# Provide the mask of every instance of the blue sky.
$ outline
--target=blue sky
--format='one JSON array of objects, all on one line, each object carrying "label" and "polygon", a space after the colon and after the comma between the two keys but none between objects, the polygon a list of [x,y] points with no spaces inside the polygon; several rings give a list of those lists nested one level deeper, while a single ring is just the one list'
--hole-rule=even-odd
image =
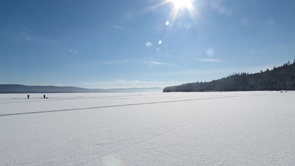
[{"label": "blue sky", "polygon": [[195,0],[187,3],[191,4],[178,7],[176,2],[164,0],[10,0],[0,0],[0,83],[10,83],[36,85],[66,85],[92,88],[153,87],[160,87],[198,81],[208,81],[226,76],[236,72],[254,72],[277,66],[295,59],[295,0]]}]

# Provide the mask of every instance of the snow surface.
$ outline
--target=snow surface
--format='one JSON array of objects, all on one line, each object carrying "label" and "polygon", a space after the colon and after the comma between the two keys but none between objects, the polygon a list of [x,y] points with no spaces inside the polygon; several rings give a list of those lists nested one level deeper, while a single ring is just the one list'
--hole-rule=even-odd
[{"label": "snow surface", "polygon": [[71,165],[79,166],[84,165],[118,166],[143,165],[155,166],[188,165],[284,165],[295,165],[295,111],[294,106],[295,92],[282,93],[278,92],[225,92],[223,93],[118,93],[94,94],[46,94],[50,99],[42,99],[43,94],[32,94],[30,99],[26,99],[26,94],[12,94],[0,95],[0,165],[9,166],[29,165],[33,166],[46,165],[50,166]]}]

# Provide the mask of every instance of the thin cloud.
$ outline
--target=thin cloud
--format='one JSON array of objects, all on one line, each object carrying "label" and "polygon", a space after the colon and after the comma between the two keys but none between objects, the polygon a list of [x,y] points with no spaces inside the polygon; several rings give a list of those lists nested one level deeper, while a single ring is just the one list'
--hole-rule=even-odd
[{"label": "thin cloud", "polygon": [[32,40],[32,38],[23,32],[20,33],[21,38],[22,38],[28,41]]},{"label": "thin cloud", "polygon": [[164,62],[155,61],[151,61],[135,60],[111,60],[109,61],[98,61],[97,63],[109,65],[127,64],[134,63],[139,63],[152,65],[165,66],[172,66],[172,64]]},{"label": "thin cloud", "polygon": [[111,65],[122,64],[131,63],[135,61],[125,60],[112,60],[114,61],[110,60],[112,61],[100,61],[97,63]]},{"label": "thin cloud", "polygon": [[196,61],[203,62],[221,62],[221,60],[220,59],[210,58],[200,58],[195,60],[198,60]]},{"label": "thin cloud", "polygon": [[155,74],[160,75],[179,76],[177,75],[181,76],[185,75],[190,76],[197,76],[208,75],[217,74],[221,74],[225,73],[225,74],[230,70],[225,69],[211,70],[196,70],[193,69],[189,70],[175,71],[171,72],[173,71],[167,72],[163,72],[157,73]]},{"label": "thin cloud", "polygon": [[72,49],[68,50],[72,53],[76,54],[80,52],[77,51]]},{"label": "thin cloud", "polygon": [[33,38],[27,34],[23,32],[17,33],[10,31],[9,31],[5,34],[5,38],[6,37],[10,40],[14,41],[15,42],[24,42],[24,41],[28,42],[33,40]]},{"label": "thin cloud", "polygon": [[189,81],[148,81],[132,80],[128,81],[123,79],[118,79],[117,81],[103,82],[95,82],[81,83],[84,87],[99,88],[140,88],[157,87],[163,87],[180,84],[188,82]]},{"label": "thin cloud", "polygon": [[112,25],[112,28],[120,30],[125,29],[123,27],[115,24],[116,25]]},{"label": "thin cloud", "polygon": [[163,66],[167,65],[171,66],[173,64],[163,62],[153,61],[146,61],[148,62],[144,62],[144,63],[152,65],[156,65]]}]

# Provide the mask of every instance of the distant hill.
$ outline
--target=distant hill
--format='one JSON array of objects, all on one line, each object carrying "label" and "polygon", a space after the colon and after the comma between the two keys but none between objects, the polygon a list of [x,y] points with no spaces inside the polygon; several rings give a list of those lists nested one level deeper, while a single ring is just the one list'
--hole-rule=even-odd
[{"label": "distant hill", "polygon": [[67,87],[49,86],[31,86],[12,84],[0,84],[0,93],[69,93],[88,92],[96,92],[100,91],[98,89],[96,90],[82,88],[74,87]]},{"label": "distant hill", "polygon": [[261,71],[258,73],[251,74],[247,73],[237,73],[221,79],[215,80],[208,82],[201,82],[189,83],[181,85],[167,87],[163,89],[163,92],[193,92],[216,91],[255,91],[278,90],[295,90],[295,59],[293,63],[289,62],[279,67],[275,67],[271,70],[267,69],[265,72]]},{"label": "distant hill", "polygon": [[131,92],[150,91],[161,91],[161,88],[130,88],[106,89],[91,89],[75,87],[71,87],[51,86],[32,86],[13,84],[0,84],[0,93],[47,93],[101,93],[106,92],[104,93],[111,92]]}]

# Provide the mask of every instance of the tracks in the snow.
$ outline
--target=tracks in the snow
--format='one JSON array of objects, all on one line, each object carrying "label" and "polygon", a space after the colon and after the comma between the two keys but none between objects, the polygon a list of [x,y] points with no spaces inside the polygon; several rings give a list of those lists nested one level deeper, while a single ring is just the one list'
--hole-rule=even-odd
[{"label": "tracks in the snow", "polygon": [[147,102],[135,103],[120,104],[114,105],[98,106],[90,107],[76,108],[62,109],[52,110],[40,111],[24,112],[8,113],[0,114],[0,117],[14,116],[21,115],[41,114],[49,113],[66,112],[76,111],[87,110],[99,109],[108,108],[124,107],[133,106],[147,105],[162,104],[172,103],[187,102],[192,101],[209,100],[218,99],[231,98],[240,97],[238,96],[224,96],[222,97],[214,97],[200,98],[186,99],[176,100],[158,101]]}]

